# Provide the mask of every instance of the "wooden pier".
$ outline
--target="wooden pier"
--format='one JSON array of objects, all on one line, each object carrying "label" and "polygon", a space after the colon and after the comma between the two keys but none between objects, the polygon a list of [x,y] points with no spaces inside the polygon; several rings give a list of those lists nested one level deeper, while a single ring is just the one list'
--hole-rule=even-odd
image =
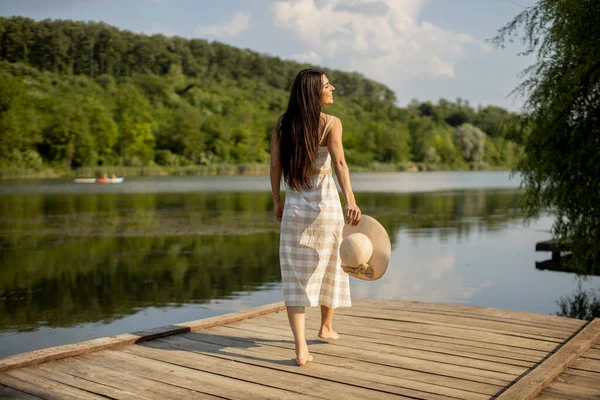
[{"label": "wooden pier", "polygon": [[337,310],[333,326],[341,335],[340,340],[327,342],[319,339],[316,334],[319,323],[319,309],[307,309],[307,338],[314,361],[302,367],[295,366],[293,341],[282,302],[222,316],[31,352],[0,359],[0,398],[15,399],[193,399],[197,398],[276,399],[480,399],[600,399],[600,319],[590,322],[553,316],[476,307],[415,302],[353,299],[354,307]]},{"label": "wooden pier", "polygon": [[562,262],[563,257],[567,259],[572,257],[572,244],[569,239],[563,240],[557,240],[555,239],[536,243],[535,250],[537,252],[551,252],[552,258],[544,261],[536,262],[536,268],[542,270],[547,270],[576,273],[577,271],[568,269]]}]

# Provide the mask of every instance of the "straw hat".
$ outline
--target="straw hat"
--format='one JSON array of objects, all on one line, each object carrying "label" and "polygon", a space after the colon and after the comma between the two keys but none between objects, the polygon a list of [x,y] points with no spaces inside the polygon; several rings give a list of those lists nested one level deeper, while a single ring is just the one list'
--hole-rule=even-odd
[{"label": "straw hat", "polygon": [[391,243],[388,235],[384,227],[374,218],[363,214],[359,223],[355,226],[346,224],[343,229],[343,240],[340,246],[340,254],[343,270],[354,277],[364,280],[377,280],[385,273],[390,259],[391,251]]}]

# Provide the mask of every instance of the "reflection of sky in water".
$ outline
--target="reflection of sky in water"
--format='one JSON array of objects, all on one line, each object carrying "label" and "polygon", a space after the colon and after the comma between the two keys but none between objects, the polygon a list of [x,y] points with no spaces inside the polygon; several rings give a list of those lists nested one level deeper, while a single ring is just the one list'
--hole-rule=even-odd
[{"label": "reflection of sky in water", "polygon": [[[558,272],[537,270],[534,262],[550,258],[550,253],[534,253],[535,242],[549,240],[548,230],[552,223],[551,218],[543,218],[528,227],[515,223],[509,223],[497,231],[479,232],[475,230],[461,237],[448,235],[442,239],[435,235],[425,235],[423,230],[401,230],[396,233],[396,242],[392,252],[391,262],[385,275],[379,281],[369,282],[352,279],[351,291],[353,296],[376,298],[446,303],[455,303],[549,314],[559,310],[556,302],[561,296],[570,295],[577,289],[577,275]],[[583,288],[600,288],[600,277],[593,277],[583,282]]]}]

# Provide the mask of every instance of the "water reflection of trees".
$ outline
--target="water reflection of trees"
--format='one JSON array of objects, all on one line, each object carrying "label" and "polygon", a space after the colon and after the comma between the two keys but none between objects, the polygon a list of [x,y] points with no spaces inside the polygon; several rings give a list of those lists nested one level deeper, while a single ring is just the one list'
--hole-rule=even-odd
[{"label": "water reflection of trees", "polygon": [[0,286],[2,293],[0,308],[0,329],[30,329],[41,325],[66,326],[82,322],[109,320],[134,312],[141,307],[175,305],[227,297],[238,291],[255,289],[262,284],[280,281],[277,237],[271,233],[239,236],[168,237],[106,238],[87,240],[58,241],[42,249],[22,248],[5,248],[2,253],[2,268],[0,272]]},{"label": "water reflection of trees", "polygon": [[[279,225],[273,220],[270,193],[224,193],[148,194],[32,195],[0,196],[0,330],[34,328],[41,325],[66,326],[81,322],[106,321],[134,312],[142,307],[190,303],[231,296],[240,290],[253,290],[266,283],[279,281],[278,242]],[[405,194],[359,193],[356,198],[364,212],[376,217],[391,234],[400,229],[408,229],[442,237],[467,235],[473,230],[495,230],[519,216],[520,191],[475,191]]]},{"label": "water reflection of trees", "polygon": [[[84,195],[17,195],[0,197],[0,239],[13,245],[22,240],[30,241],[46,235],[77,237],[82,236],[127,237],[150,236],[178,236],[212,234],[247,234],[259,232],[278,232],[278,227],[271,215],[272,207],[270,196],[264,193],[229,193],[162,194],[132,194],[126,195],[106,194]],[[502,227],[504,223],[520,216],[521,193],[517,191],[496,191],[475,190],[467,191],[404,194],[382,193],[357,193],[357,200],[364,212],[378,218],[387,229],[392,232],[400,228],[429,230],[432,234],[443,236],[468,234],[472,229],[494,230]]]},{"label": "water reflection of trees", "polygon": [[582,319],[588,320],[592,320],[595,318],[600,318],[600,292],[592,289],[584,290],[583,291],[581,281],[579,281],[577,290],[571,295],[563,296],[557,302],[560,310],[556,313],[559,316]]},{"label": "water reflection of trees", "polygon": [[419,231],[419,235],[437,236],[443,239],[452,236],[462,237],[468,235],[474,230],[492,231],[501,229],[508,221],[517,220],[520,216],[520,204],[522,196],[520,191],[512,190],[498,191],[472,190],[451,192],[399,194],[383,193],[362,193],[357,196],[357,200],[363,212],[374,216],[383,224],[390,233],[402,229]]}]

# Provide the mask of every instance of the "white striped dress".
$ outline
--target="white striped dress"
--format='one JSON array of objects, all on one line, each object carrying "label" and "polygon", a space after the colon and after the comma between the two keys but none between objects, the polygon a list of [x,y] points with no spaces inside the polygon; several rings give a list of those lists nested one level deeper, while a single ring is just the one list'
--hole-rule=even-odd
[{"label": "white striped dress", "polygon": [[[339,254],[344,218],[339,196],[332,174],[330,154],[326,146],[319,147],[311,189],[296,191],[288,187],[286,195],[281,225],[280,242],[280,263],[283,286],[284,301],[287,306],[317,306],[322,305],[332,308],[351,306],[351,302],[348,275],[342,270]],[[321,139],[321,143],[333,118],[331,117],[325,126]]]}]

